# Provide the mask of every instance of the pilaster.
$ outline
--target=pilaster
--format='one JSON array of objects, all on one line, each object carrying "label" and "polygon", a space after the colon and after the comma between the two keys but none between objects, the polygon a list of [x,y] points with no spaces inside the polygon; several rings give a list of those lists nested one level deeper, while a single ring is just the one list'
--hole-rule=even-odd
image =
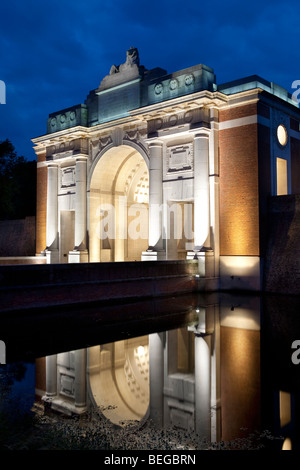
[{"label": "pilaster", "polygon": [[154,141],[149,144],[150,159],[149,166],[149,246],[147,251],[142,253],[142,260],[152,260],[165,259],[162,228],[163,230],[163,148],[163,143],[160,141]]},{"label": "pilaster", "polygon": [[85,411],[86,407],[86,369],[87,353],[86,349],[75,350],[75,407],[81,410],[81,411]]},{"label": "pilaster", "polygon": [[199,251],[203,247],[209,248],[210,209],[209,204],[209,134],[207,131],[203,131],[196,134],[194,138],[194,239],[195,251]]},{"label": "pilaster", "polygon": [[46,357],[46,394],[43,398],[44,402],[50,404],[51,404],[52,400],[57,396],[57,355],[55,354]]},{"label": "pilaster", "polygon": [[76,185],[75,208],[75,246],[73,250],[69,252],[69,263],[73,263],[88,262],[87,237],[87,157],[82,155],[76,158]]},{"label": "pilaster", "polygon": [[164,406],[164,398],[163,394],[164,386],[164,338],[163,333],[154,333],[149,335],[149,362],[150,384],[150,419],[159,427],[163,426]]},{"label": "pilaster", "polygon": [[45,254],[47,258],[47,263],[59,263],[58,238],[58,168],[58,164],[52,163],[48,165],[47,174],[47,211],[46,234],[46,245]]}]

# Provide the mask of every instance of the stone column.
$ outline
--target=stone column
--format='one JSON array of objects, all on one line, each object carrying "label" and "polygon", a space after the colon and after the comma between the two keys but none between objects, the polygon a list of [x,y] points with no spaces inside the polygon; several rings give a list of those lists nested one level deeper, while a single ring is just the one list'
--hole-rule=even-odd
[{"label": "stone column", "polygon": [[211,434],[211,421],[210,417],[211,399],[211,368],[210,359],[211,361],[210,352],[210,335],[204,336],[195,334],[195,339],[195,430],[198,435],[205,439],[210,440]]},{"label": "stone column", "polygon": [[76,158],[76,185],[75,208],[75,247],[69,254],[69,263],[83,262],[88,262],[87,239],[87,157],[81,156]]},{"label": "stone column", "polygon": [[209,134],[203,131],[203,132],[196,134],[194,140],[194,239],[195,251],[199,251],[201,247],[206,247],[209,240],[210,221],[209,200]]},{"label": "stone column", "polygon": [[163,425],[164,407],[163,393],[164,383],[164,337],[162,333],[154,333],[149,335],[149,360],[150,382],[150,418],[156,426],[160,427]]},{"label": "stone column", "polygon": [[52,398],[57,395],[57,355],[55,354],[56,355],[47,356],[46,359],[46,398]]},{"label": "stone column", "polygon": [[47,205],[46,240],[46,248],[45,253],[47,257],[47,263],[59,263],[58,238],[58,165],[54,163],[48,164],[47,175]]},{"label": "stone column", "polygon": [[162,211],[163,203],[163,185],[162,181],[163,177],[163,146],[162,142],[156,141],[149,144],[150,157],[149,168],[149,247],[147,251],[143,253],[142,260],[164,258],[163,249],[164,249],[162,233],[162,225],[163,215]]},{"label": "stone column", "polygon": [[82,408],[82,411],[85,411],[86,403],[86,364],[87,356],[86,349],[75,350],[75,408]]}]

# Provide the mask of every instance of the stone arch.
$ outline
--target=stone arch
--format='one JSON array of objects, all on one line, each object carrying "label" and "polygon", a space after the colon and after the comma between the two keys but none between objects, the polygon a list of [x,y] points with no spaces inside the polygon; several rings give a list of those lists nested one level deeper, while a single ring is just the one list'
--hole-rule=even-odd
[{"label": "stone arch", "polygon": [[[89,210],[89,243],[90,261],[95,262],[128,261],[141,260],[141,253],[148,248],[148,199],[149,189],[148,156],[140,146],[132,142],[116,146],[112,144],[108,146],[96,156],[90,170],[88,178]],[[140,199],[143,193],[144,199]]]},{"label": "stone arch", "polygon": [[126,147],[130,147],[140,153],[140,154],[143,158],[146,164],[148,169],[149,169],[149,156],[146,151],[144,147],[133,141],[129,140],[123,140],[123,144],[121,145],[116,146],[113,142],[107,145],[95,155],[94,159],[89,171],[87,183],[87,190],[89,191],[91,186],[91,182],[93,177],[94,171],[101,159],[106,153],[112,149],[113,149],[126,146]]}]

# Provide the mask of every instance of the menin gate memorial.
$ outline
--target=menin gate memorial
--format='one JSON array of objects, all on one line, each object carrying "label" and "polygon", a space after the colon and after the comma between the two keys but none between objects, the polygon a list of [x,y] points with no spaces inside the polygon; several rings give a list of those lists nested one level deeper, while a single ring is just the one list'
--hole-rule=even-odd
[{"label": "menin gate memorial", "polygon": [[37,226],[37,254],[44,253],[48,263],[139,261],[167,259],[203,259],[203,275],[234,286],[242,281],[257,290],[261,281],[261,267],[265,255],[267,198],[271,195],[292,194],[300,191],[299,172],[300,133],[299,128],[300,115],[298,107],[286,90],[255,75],[218,86],[213,69],[201,64],[173,73],[157,68],[148,70],[140,64],[137,48],[129,48],[124,64],[113,65],[98,87],[89,93],[84,103],[50,114],[47,123],[47,134],[33,139],[38,163]]}]

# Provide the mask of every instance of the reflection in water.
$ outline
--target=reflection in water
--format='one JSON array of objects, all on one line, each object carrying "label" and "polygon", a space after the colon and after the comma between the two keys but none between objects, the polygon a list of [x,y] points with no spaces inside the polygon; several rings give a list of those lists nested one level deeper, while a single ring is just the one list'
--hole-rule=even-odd
[{"label": "reflection in water", "polygon": [[88,373],[92,402],[99,407],[103,414],[112,422],[119,425],[138,420],[139,421],[146,415],[149,404],[149,358],[148,335],[143,337],[131,339],[89,348]]},{"label": "reflection in water", "polygon": [[[129,337],[114,342],[102,340],[101,344],[50,355],[36,360],[35,391],[39,401],[45,405],[48,410],[70,416],[84,416],[90,409],[96,409],[102,420],[121,427],[133,423],[137,426],[150,422],[158,429],[175,429],[187,432],[206,442],[236,441],[267,430],[283,439],[269,439],[268,447],[287,450],[299,446],[296,425],[295,405],[299,382],[294,379],[295,367],[281,379],[281,372],[286,365],[284,361],[272,366],[268,357],[273,348],[283,347],[273,323],[274,309],[262,309],[263,302],[260,297],[233,296],[224,294],[218,297],[196,298],[197,302],[190,302],[180,322],[170,323],[170,329]],[[273,343],[275,337],[278,341],[275,347]],[[259,443],[266,444],[266,438]]]},{"label": "reflection in water", "polygon": [[228,305],[225,298],[222,305],[211,303],[195,306],[193,321],[180,328],[101,345],[48,357],[46,363],[47,383],[45,400],[56,410],[77,413],[85,412],[89,404],[96,405],[107,419],[117,425],[144,420],[147,416],[159,427],[174,427],[194,432],[208,441],[231,440],[241,436],[240,429],[244,427],[251,431],[260,429],[260,306],[256,303],[244,305],[242,298],[233,304],[231,298]]}]

